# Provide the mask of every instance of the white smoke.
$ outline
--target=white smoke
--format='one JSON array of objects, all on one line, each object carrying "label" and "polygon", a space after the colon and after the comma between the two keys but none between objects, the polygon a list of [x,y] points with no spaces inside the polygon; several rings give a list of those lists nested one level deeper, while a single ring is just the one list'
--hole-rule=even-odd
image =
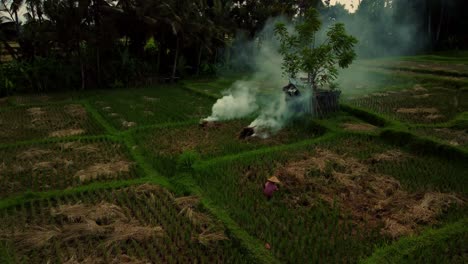
[{"label": "white smoke", "polygon": [[289,110],[286,101],[286,96],[284,93],[275,98],[269,104],[262,108],[259,116],[248,126],[254,128],[255,134],[252,136],[258,136],[262,138],[266,138],[280,130],[291,116],[292,114]]},{"label": "white smoke", "polygon": [[[287,124],[290,119],[294,114],[290,106],[287,102],[285,93],[282,91],[282,87],[288,84],[288,78],[284,76],[281,67],[282,61],[282,57],[278,52],[279,43],[274,35],[274,25],[283,19],[270,19],[260,34],[252,41],[245,41],[241,43],[237,39],[235,50],[238,53],[231,63],[238,65],[247,65],[254,73],[246,80],[236,81],[212,107],[212,114],[204,120],[208,121],[221,121],[242,118],[257,114],[257,118],[248,127],[253,127],[255,132],[254,136],[258,136],[264,138],[276,133]],[[301,90],[304,95],[309,94]]]},{"label": "white smoke", "polygon": [[207,121],[217,121],[230,120],[244,117],[249,115],[257,111],[259,107],[256,101],[256,95],[257,87],[252,85],[252,83],[247,81],[236,81],[233,85],[229,91],[213,105],[212,110],[212,115],[205,119]]}]

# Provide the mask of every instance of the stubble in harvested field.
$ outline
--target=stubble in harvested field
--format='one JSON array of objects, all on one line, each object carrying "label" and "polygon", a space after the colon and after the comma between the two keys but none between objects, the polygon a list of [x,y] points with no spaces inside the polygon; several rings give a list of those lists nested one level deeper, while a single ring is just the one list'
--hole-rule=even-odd
[{"label": "stubble in harvested field", "polygon": [[[186,263],[194,261],[204,263],[238,263],[249,259],[234,246],[224,232],[224,227],[214,221],[206,214],[212,225],[206,229],[193,223],[187,216],[179,213],[179,208],[173,194],[158,186],[146,184],[122,189],[82,193],[52,201],[37,202],[27,206],[35,206],[33,211],[17,209],[12,217],[0,217],[0,223],[7,228],[0,233],[0,238],[8,243],[15,249],[13,258],[18,261],[47,262],[57,261],[64,263],[116,263],[120,261],[129,261],[159,263]],[[195,199],[182,198],[177,201],[197,207],[193,212],[202,214]],[[27,221],[15,221],[15,217]]]},{"label": "stubble in harvested field", "polygon": [[71,142],[52,143],[39,145],[16,147],[11,147],[0,150],[0,164],[5,164],[1,174],[0,183],[0,196],[6,196],[22,192],[28,189],[36,191],[42,191],[56,189],[62,189],[68,187],[86,183],[92,181],[101,181],[107,179],[127,179],[137,177],[134,164],[127,157],[125,148],[119,144],[107,141],[97,142],[86,142],[75,141]]},{"label": "stubble in harvested field", "polygon": [[384,97],[371,94],[368,96],[364,96],[349,100],[350,104],[380,113],[401,121],[413,123],[439,123],[447,121],[468,108],[468,94],[465,89],[457,88],[448,88],[432,86],[424,87],[421,85],[417,84],[410,89],[395,91],[391,93],[387,92]]},{"label": "stubble in harvested field", "polygon": [[[415,233],[427,226],[437,225],[465,208],[466,196],[463,176],[466,166],[460,163],[443,161],[427,155],[417,156],[391,146],[373,136],[354,134],[320,142],[316,147],[304,146],[292,151],[280,151],[255,155],[245,155],[200,163],[195,166],[195,180],[209,197],[228,209],[228,214],[248,232],[269,246],[269,250],[282,262],[301,263],[316,259],[326,262],[355,262],[373,252],[376,246],[400,236]],[[262,190],[266,180],[274,175],[280,179],[279,190],[269,202],[265,199]]]},{"label": "stubble in harvested field", "polygon": [[137,126],[152,125],[160,123],[170,123],[191,120],[195,120],[207,115],[212,104],[212,99],[189,92],[176,85],[171,86],[164,86],[148,89],[137,89],[129,91],[119,91],[111,96],[103,97],[93,102],[98,110],[112,125],[118,129],[126,130]]},{"label": "stubble in harvested field", "polygon": [[233,154],[263,147],[292,143],[316,137],[324,133],[323,129],[309,121],[305,121],[300,125],[292,125],[285,128],[276,134],[266,139],[262,139],[257,137],[250,137],[244,140],[238,139],[238,133],[250,122],[242,120],[215,123],[204,125],[191,125],[175,127],[159,128],[142,132],[136,136],[137,139],[147,153],[153,157],[156,166],[169,174],[173,173],[177,159],[184,153],[191,153],[195,152],[203,158],[215,157],[229,154]]},{"label": "stubble in harvested field", "polygon": [[[454,194],[435,193],[431,192],[423,193],[411,193],[406,191],[397,180],[387,175],[382,175],[372,171],[368,165],[351,157],[342,156],[324,149],[317,149],[314,155],[304,160],[287,164],[276,172],[277,177],[284,183],[286,190],[292,194],[287,198],[292,203],[300,199],[293,194],[311,195],[309,200],[313,201],[316,196],[332,205],[338,202],[342,211],[350,214],[355,222],[366,227],[375,228],[382,226],[381,233],[393,237],[393,238],[414,233],[422,224],[433,224],[440,213],[446,212],[449,207],[455,205],[462,205],[463,201]],[[400,151],[389,151],[391,152],[380,153],[371,158],[372,162],[401,159],[405,157]],[[312,189],[312,192],[304,193],[304,189]]]},{"label": "stubble in harvested field", "polygon": [[93,119],[89,115],[83,106],[76,104],[70,104],[68,105],[55,105],[35,107],[16,107],[0,112],[0,139],[0,143],[12,143],[16,141],[46,138],[51,137],[64,137],[88,134],[87,135],[99,134],[103,131],[102,127]]}]

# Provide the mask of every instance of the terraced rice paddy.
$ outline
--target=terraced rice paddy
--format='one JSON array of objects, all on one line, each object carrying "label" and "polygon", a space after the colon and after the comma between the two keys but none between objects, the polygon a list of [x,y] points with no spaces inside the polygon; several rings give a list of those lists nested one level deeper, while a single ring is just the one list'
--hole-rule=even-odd
[{"label": "terraced rice paddy", "polygon": [[[190,81],[172,85],[113,91],[98,91],[76,96],[49,95],[9,97],[0,101],[0,226],[0,263],[359,263],[405,262],[416,263],[466,263],[468,147],[467,134],[468,93],[464,81],[438,72],[441,63],[430,64],[434,57],[405,58],[398,67],[420,67],[420,71],[409,69],[374,71],[373,78],[363,81],[355,77],[343,91],[343,110],[325,119],[300,118],[288,124],[284,129],[268,138],[239,138],[240,131],[251,123],[252,118],[200,125],[198,120],[209,115],[214,101],[240,76]],[[268,201],[261,190],[271,175],[280,179],[279,190]],[[442,71],[464,71],[462,65]]]}]

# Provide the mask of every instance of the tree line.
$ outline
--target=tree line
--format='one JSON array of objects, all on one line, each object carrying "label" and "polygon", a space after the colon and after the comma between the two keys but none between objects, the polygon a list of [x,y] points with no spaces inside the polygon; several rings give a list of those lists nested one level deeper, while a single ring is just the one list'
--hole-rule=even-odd
[{"label": "tree line", "polygon": [[424,34],[421,46],[424,51],[467,48],[468,40],[464,29],[468,26],[463,11],[468,9],[468,2],[463,0],[362,0],[356,13],[350,15],[341,5],[331,6],[328,0],[241,0],[237,1],[215,0],[117,0],[0,0],[0,54],[9,60],[2,62],[0,76],[0,93],[22,90],[31,91],[125,87],[174,80],[181,76],[212,74],[227,63],[225,58],[231,44],[240,32],[252,40],[270,17],[282,16],[290,20],[299,19],[309,8],[317,8],[326,19],[337,16],[355,19],[366,17],[363,28],[369,23],[379,23],[385,26],[385,21],[377,19],[391,8],[393,16],[400,14],[400,23],[415,23]]}]

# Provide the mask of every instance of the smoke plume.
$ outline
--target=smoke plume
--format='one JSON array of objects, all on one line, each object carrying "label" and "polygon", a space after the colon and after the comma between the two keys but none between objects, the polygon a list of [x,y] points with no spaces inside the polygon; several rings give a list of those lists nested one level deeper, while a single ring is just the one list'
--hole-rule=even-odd
[{"label": "smoke plume", "polygon": [[[282,57],[278,52],[279,44],[274,34],[274,27],[278,21],[287,24],[290,30],[293,26],[281,17],[268,20],[265,27],[253,40],[249,40],[242,34],[238,34],[236,39],[227,53],[225,64],[229,67],[251,72],[247,78],[235,82],[213,106],[211,115],[204,120],[211,121],[219,121],[250,117],[256,117],[249,127],[254,127],[255,136],[266,137],[277,132],[286,125],[295,114],[286,101],[286,96],[281,88],[288,84],[288,78],[284,76],[281,67]],[[326,37],[325,33],[332,24],[339,22],[344,23],[348,33],[356,37],[359,42],[356,47],[357,60],[350,68],[341,70],[337,81],[344,97],[352,96],[367,93],[377,86],[386,85],[387,79],[381,75],[377,75],[362,67],[360,60],[371,58],[409,54],[413,54],[424,47],[424,42],[417,34],[419,26],[412,21],[412,11],[406,11],[401,1],[398,9],[391,5],[391,1],[381,0],[376,1],[364,0],[356,13],[350,14],[341,6],[334,6],[320,10],[323,24],[321,30],[317,35],[317,43],[321,43]],[[299,100],[306,105],[310,103],[311,89],[300,89],[301,95]]]},{"label": "smoke plume", "polygon": [[245,69],[250,69],[252,73],[247,79],[236,81],[212,107],[212,114],[204,120],[209,121],[221,121],[254,116],[256,117],[249,127],[253,127],[255,132],[254,136],[266,137],[277,132],[285,125],[294,114],[288,105],[282,87],[288,84],[288,79],[283,74],[281,67],[282,57],[278,52],[279,43],[274,35],[274,27],[276,23],[284,19],[279,18],[269,20],[266,24],[265,28],[251,41],[246,41],[241,37],[234,41],[233,48],[235,57],[231,58],[230,65],[240,65]]},{"label": "smoke plume", "polygon": [[233,85],[227,92],[224,92],[224,96],[215,103],[212,108],[212,115],[204,120],[211,121],[220,121],[236,119],[244,117],[249,115],[257,111],[259,107],[256,101],[256,95],[257,87],[253,85],[248,81],[236,81]]}]

